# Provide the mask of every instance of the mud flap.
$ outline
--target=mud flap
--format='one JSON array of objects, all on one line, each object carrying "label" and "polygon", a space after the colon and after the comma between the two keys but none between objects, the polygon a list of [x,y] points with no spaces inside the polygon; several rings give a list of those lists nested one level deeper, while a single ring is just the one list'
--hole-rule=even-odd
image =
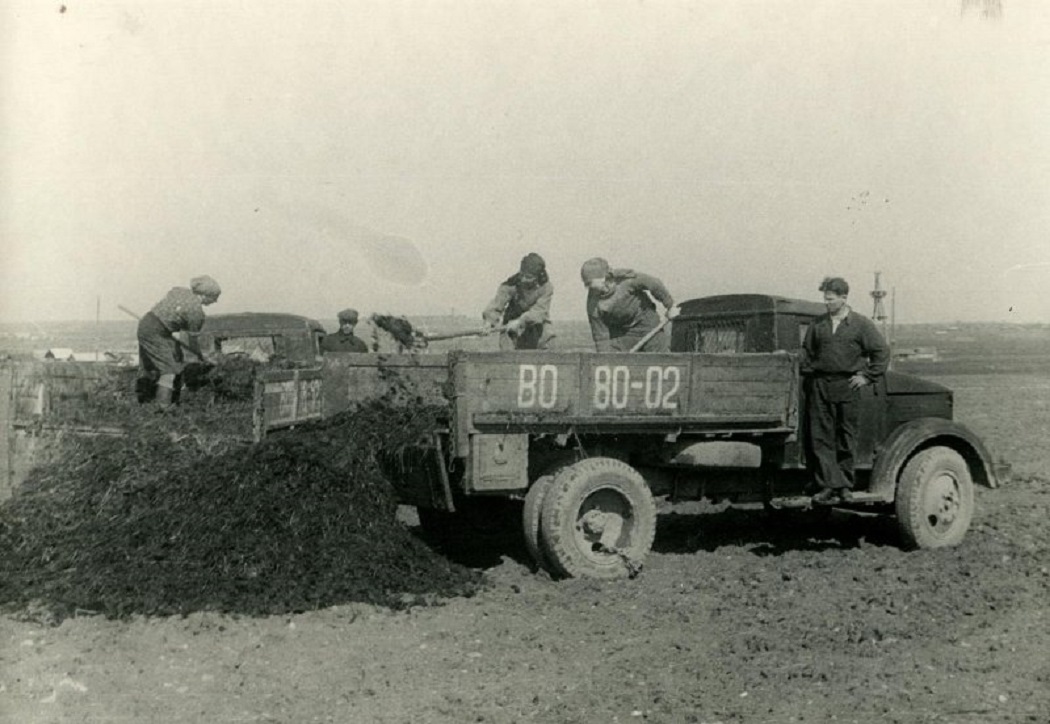
[{"label": "mud flap", "polygon": [[439,511],[452,512],[454,508],[449,476],[441,433],[435,432],[429,438],[385,456],[380,462],[384,472],[394,485],[399,503]]}]

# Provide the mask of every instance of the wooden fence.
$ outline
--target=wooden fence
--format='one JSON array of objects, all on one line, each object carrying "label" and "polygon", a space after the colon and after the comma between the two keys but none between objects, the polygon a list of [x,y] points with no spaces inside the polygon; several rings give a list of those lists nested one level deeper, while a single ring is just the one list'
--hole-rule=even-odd
[{"label": "wooden fence", "polygon": [[[127,403],[136,373],[135,369],[123,368],[104,364],[61,361],[9,361],[0,362],[0,500],[6,499],[47,451],[66,434],[121,434],[121,430],[104,419],[105,404],[99,404],[99,395],[110,395],[113,406]],[[125,387],[128,391],[124,402],[119,399]]]}]

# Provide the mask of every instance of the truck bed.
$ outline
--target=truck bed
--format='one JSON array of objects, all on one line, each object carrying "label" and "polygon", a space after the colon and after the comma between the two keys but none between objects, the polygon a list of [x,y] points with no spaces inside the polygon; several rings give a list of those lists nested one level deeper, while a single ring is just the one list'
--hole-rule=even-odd
[{"label": "truck bed", "polygon": [[798,423],[798,369],[796,356],[782,353],[720,355],[684,353],[651,354],[543,352],[453,352],[443,355],[328,354],[322,369],[268,372],[258,385],[256,396],[256,437],[270,430],[336,414],[362,403],[385,397],[393,404],[434,404],[448,407],[457,456],[468,455],[471,436],[477,433],[655,432],[681,434],[696,432],[793,431]]}]

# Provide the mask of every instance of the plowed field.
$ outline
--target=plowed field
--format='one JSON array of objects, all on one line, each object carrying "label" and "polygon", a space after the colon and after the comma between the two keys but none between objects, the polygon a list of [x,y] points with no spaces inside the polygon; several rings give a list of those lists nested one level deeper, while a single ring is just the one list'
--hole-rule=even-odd
[{"label": "plowed field", "polygon": [[957,416],[1014,466],[1012,479],[998,490],[978,488],[975,524],[959,548],[908,553],[897,548],[893,520],[835,512],[826,522],[799,515],[770,520],[757,511],[713,509],[694,504],[662,509],[656,547],[640,577],[626,582],[550,581],[511,556],[483,572],[488,584],[475,596],[446,599],[441,605],[400,609],[353,602],[291,614],[256,616],[196,612],[186,616],[138,616],[122,620],[93,615],[73,616],[54,626],[22,616],[0,616],[0,722],[600,722],[1028,722],[1042,724],[1050,719],[1050,398],[1050,375],[969,375],[937,379],[956,390]]}]

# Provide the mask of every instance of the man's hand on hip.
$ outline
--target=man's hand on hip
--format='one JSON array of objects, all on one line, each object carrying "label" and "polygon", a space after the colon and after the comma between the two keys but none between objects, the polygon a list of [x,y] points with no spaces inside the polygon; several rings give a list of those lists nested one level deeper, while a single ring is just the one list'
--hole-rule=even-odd
[{"label": "man's hand on hip", "polygon": [[858,373],[850,377],[850,385],[851,389],[859,389],[871,383],[865,375]]}]

